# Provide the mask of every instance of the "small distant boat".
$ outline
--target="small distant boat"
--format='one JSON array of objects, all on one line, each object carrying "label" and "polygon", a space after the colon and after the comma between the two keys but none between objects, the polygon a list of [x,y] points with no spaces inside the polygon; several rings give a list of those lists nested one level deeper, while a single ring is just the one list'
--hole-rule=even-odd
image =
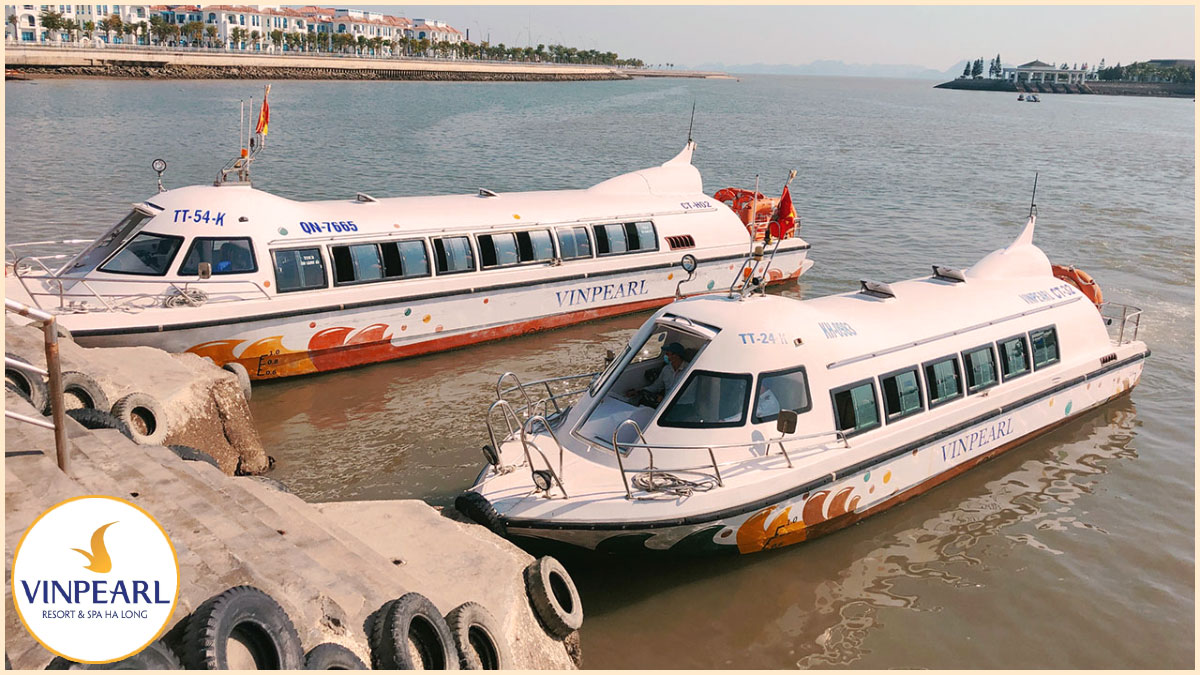
[{"label": "small distant boat", "polygon": [[1040,102],[1040,98],[1035,94],[1030,94],[1025,100],[1028,102]]},{"label": "small distant boat", "polygon": [[5,80],[27,80],[29,79],[25,73],[21,71],[14,69],[5,69]]},{"label": "small distant boat", "polygon": [[1023,93],[1019,94],[1017,101],[1025,101],[1025,97]]}]

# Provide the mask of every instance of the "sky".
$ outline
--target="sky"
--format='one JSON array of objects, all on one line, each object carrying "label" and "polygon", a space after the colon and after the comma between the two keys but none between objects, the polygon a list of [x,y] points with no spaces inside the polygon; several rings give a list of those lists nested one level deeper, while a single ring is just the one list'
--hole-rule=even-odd
[{"label": "sky", "polygon": [[987,61],[999,53],[1007,66],[1038,59],[1048,62],[1096,63],[1103,57],[1107,65],[1157,58],[1195,58],[1195,15],[1193,6],[1013,6],[994,7],[916,6],[550,6],[360,5],[355,7],[415,18],[439,19],[470,33],[471,40],[518,46],[556,43],[640,58],[648,64],[672,63],[682,67],[704,64],[805,64],[818,60],[839,60],[847,63],[916,65],[942,71],[964,60],[982,57]]}]

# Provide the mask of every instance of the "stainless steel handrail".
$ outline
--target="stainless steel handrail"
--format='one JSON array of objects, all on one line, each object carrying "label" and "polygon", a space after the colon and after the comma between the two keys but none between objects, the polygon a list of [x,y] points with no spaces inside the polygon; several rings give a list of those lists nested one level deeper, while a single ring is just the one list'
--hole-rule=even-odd
[{"label": "stainless steel handrail", "polygon": [[510,377],[516,384],[516,386],[503,391],[510,392],[519,390],[525,400],[526,406],[522,409],[527,412],[533,408],[533,402],[517,375],[511,371],[507,371],[500,376],[497,381],[495,387],[497,399],[504,399],[504,394],[502,391],[502,383]]},{"label": "stainless steel handrail", "polygon": [[[1106,325],[1111,325],[1111,321],[1120,321],[1117,339],[1117,344],[1122,345],[1136,340],[1140,327],[1140,319],[1143,313],[1141,308],[1119,303],[1105,302],[1100,305],[1099,309],[1102,317],[1106,319]],[[1133,325],[1133,333],[1129,340],[1125,339],[1126,331],[1131,321]],[[1119,308],[1121,312],[1119,316],[1111,312]],[[1106,308],[1111,313],[1105,314]]]},{"label": "stainless steel handrail", "polygon": [[[173,289],[182,295],[191,285],[208,286],[222,285],[231,286],[227,293],[241,293],[253,289],[266,300],[274,299],[258,282],[247,280],[201,279],[181,281],[158,279],[88,279],[84,277],[72,278],[59,276],[50,271],[39,261],[33,260],[47,270],[47,275],[21,274],[14,269],[14,273],[39,309],[45,310],[38,301],[38,297],[56,297],[59,301],[59,309],[63,308],[65,298],[94,298],[103,304],[110,312],[118,309],[108,300],[125,300],[133,298],[149,297],[156,298],[163,294],[133,293],[101,293],[92,287],[91,283],[110,284],[158,285],[163,287],[164,292],[168,289]],[[30,289],[25,280],[57,282],[59,288],[58,293]],[[87,289],[88,293],[67,292],[63,288],[63,281],[73,281]],[[258,298],[239,297],[234,299],[218,300],[212,302],[239,302]],[[21,258],[18,263],[29,259]]]},{"label": "stainless steel handrail", "polygon": [[[47,373],[52,423],[38,420],[6,410],[5,416],[46,428],[53,428],[54,432],[57,465],[65,473],[69,473],[70,459],[66,438],[65,412],[57,326],[55,316],[6,298],[5,309],[40,323],[43,331],[47,367],[45,371],[26,364],[20,364],[25,369],[37,373]],[[10,365],[10,359],[6,357],[5,361],[6,367]]]},{"label": "stainless steel handrail", "polygon": [[[521,425],[520,438],[526,459],[532,473],[536,470],[529,451],[531,445],[538,452],[552,477],[562,491],[564,498],[569,498],[561,477],[564,457],[564,450],[545,417],[540,415],[535,415],[530,417]],[[540,422],[544,430],[548,432],[556,444],[559,450],[559,471],[555,472],[553,467],[541,449],[536,443],[528,440],[526,430],[534,422]],[[546,490],[547,498],[550,490]]]}]

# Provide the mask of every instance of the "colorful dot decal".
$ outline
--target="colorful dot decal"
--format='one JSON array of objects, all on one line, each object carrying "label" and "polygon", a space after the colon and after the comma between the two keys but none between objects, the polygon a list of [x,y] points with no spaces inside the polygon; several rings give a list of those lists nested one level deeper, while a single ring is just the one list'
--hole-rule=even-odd
[{"label": "colorful dot decal", "polygon": [[708,284],[707,285],[707,289],[710,290],[714,288],[715,284],[715,280],[710,280]]},{"label": "colorful dot decal", "polygon": [[422,320],[424,323],[428,323],[431,319],[431,315],[428,314],[424,316]]},{"label": "colorful dot decal", "polygon": [[285,236],[288,234],[288,230],[285,228],[282,227],[278,228],[278,233],[281,235]]},{"label": "colorful dot decal", "polygon": [[1072,402],[1069,401],[1065,406],[1064,415],[1069,415],[1071,411],[1072,407]]},{"label": "colorful dot decal", "polygon": [[484,304],[488,304],[489,303],[489,299],[488,298],[484,298],[483,301]]},{"label": "colorful dot decal", "polygon": [[310,322],[309,325],[310,328],[315,328],[316,324],[315,322]]},{"label": "colorful dot decal", "polygon": [[869,482],[871,474],[870,472],[867,472],[864,477],[864,482]]},{"label": "colorful dot decal", "polygon": [[402,325],[401,328],[401,332],[406,331],[407,327],[406,325]]},{"label": "colorful dot decal", "polygon": [[674,273],[670,273],[668,276],[668,280],[672,280],[674,275],[672,274]]},{"label": "colorful dot decal", "polygon": [[264,281],[263,283],[264,287],[270,287],[270,281]]},{"label": "colorful dot decal", "polygon": [[518,214],[513,214],[513,218],[517,220],[518,220],[522,217]]},{"label": "colorful dot decal", "polygon": [[875,488],[874,486],[870,486],[868,492],[870,493],[868,494],[873,494]]},{"label": "colorful dot decal", "polygon": [[410,316],[412,311],[411,308],[407,308],[409,309],[405,309],[404,316]]},{"label": "colorful dot decal", "polygon": [[400,226],[399,224],[395,224],[392,226],[396,229],[400,228]]},{"label": "colorful dot decal", "polygon": [[1054,403],[1054,399],[1052,398],[1050,398],[1048,403],[1050,407],[1053,407]]},{"label": "colorful dot decal", "polygon": [[883,483],[887,484],[890,480],[892,475],[890,471],[886,471],[883,477]]},{"label": "colorful dot decal", "polygon": [[443,328],[443,326],[441,325],[437,325],[435,328],[435,332],[442,332]]}]

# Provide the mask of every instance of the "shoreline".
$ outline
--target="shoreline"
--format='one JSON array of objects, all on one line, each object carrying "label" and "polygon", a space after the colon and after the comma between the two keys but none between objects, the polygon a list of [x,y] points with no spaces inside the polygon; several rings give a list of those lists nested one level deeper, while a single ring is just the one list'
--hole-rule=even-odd
[{"label": "shoreline", "polygon": [[933,88],[946,89],[1019,93],[1093,95],[1141,96],[1172,98],[1195,98],[1194,83],[1093,81],[1079,84],[1053,83],[1014,83],[1007,80],[987,79],[958,79],[936,85]]},{"label": "shoreline", "polygon": [[293,55],[159,50],[152,49],[49,47],[5,45],[6,79],[74,78],[91,77],[127,79],[255,79],[465,81],[575,81],[630,80],[642,77],[669,77],[704,79],[729,77],[724,73],[711,72],[635,69],[597,65],[501,62],[297,54]]}]

